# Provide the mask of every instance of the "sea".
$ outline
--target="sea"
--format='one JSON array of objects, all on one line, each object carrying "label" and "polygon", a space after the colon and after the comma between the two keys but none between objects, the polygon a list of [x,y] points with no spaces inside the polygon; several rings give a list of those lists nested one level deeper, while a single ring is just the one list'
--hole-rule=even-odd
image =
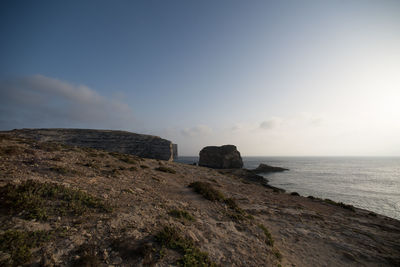
[{"label": "sea", "polygon": [[[371,211],[400,220],[400,157],[243,157],[244,168],[252,169],[257,167],[261,163],[291,169],[288,171],[261,175],[268,180],[270,185],[284,189],[288,192],[296,192],[303,196],[312,196],[325,199],[328,198],[337,202],[341,202]],[[178,162],[191,164],[198,161],[198,157],[180,157],[175,160]]]}]

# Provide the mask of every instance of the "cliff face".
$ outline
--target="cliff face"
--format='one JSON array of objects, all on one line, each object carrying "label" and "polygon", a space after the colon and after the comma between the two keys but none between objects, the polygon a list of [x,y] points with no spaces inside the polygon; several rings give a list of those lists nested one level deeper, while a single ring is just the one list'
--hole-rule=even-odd
[{"label": "cliff face", "polygon": [[172,161],[177,155],[177,145],[168,140],[155,136],[133,133],[124,131],[102,130],[80,129],[22,129],[11,131],[20,137],[30,138],[41,141],[52,141],[80,147],[86,147],[105,150],[112,152],[116,152],[130,154],[140,156],[140,157]]}]

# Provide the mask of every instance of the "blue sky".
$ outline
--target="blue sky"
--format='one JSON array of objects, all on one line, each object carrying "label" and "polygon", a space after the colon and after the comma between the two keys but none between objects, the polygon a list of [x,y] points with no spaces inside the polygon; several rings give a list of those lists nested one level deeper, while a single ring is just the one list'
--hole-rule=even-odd
[{"label": "blue sky", "polygon": [[2,1],[0,5],[0,98],[0,128],[4,130],[25,127],[66,127],[119,129],[158,135],[178,143],[181,155],[196,155],[203,146],[235,143],[243,155],[400,155],[400,109],[398,103],[400,92],[400,6],[398,1],[239,1]]}]

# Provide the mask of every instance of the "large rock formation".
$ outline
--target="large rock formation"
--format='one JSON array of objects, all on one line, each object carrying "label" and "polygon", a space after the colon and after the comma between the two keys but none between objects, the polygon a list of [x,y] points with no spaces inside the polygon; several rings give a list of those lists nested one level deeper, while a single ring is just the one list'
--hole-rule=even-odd
[{"label": "large rock formation", "polygon": [[200,151],[199,166],[203,166],[212,168],[223,169],[242,168],[243,164],[242,159],[240,153],[236,148],[236,146],[232,145],[224,145],[219,147],[217,146],[209,146],[205,147]]},{"label": "large rock formation", "polygon": [[168,140],[155,136],[133,133],[124,131],[104,130],[78,129],[22,129],[11,131],[18,136],[43,141],[57,142],[80,147],[87,147],[109,151],[136,155],[141,157],[165,160],[173,160],[177,155],[177,145]]}]

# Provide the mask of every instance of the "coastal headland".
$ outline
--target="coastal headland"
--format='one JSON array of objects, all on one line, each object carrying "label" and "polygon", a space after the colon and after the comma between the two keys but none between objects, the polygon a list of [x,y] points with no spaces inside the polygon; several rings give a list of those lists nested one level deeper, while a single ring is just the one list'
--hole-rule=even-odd
[{"label": "coastal headland", "polygon": [[26,264],[39,264],[43,266],[160,266],[177,265],[196,266],[400,266],[400,221],[341,203],[309,197],[304,197],[272,187],[244,169],[220,170],[157,159],[146,158],[133,155],[30,138],[11,132],[0,132],[0,265],[16,266]]}]

